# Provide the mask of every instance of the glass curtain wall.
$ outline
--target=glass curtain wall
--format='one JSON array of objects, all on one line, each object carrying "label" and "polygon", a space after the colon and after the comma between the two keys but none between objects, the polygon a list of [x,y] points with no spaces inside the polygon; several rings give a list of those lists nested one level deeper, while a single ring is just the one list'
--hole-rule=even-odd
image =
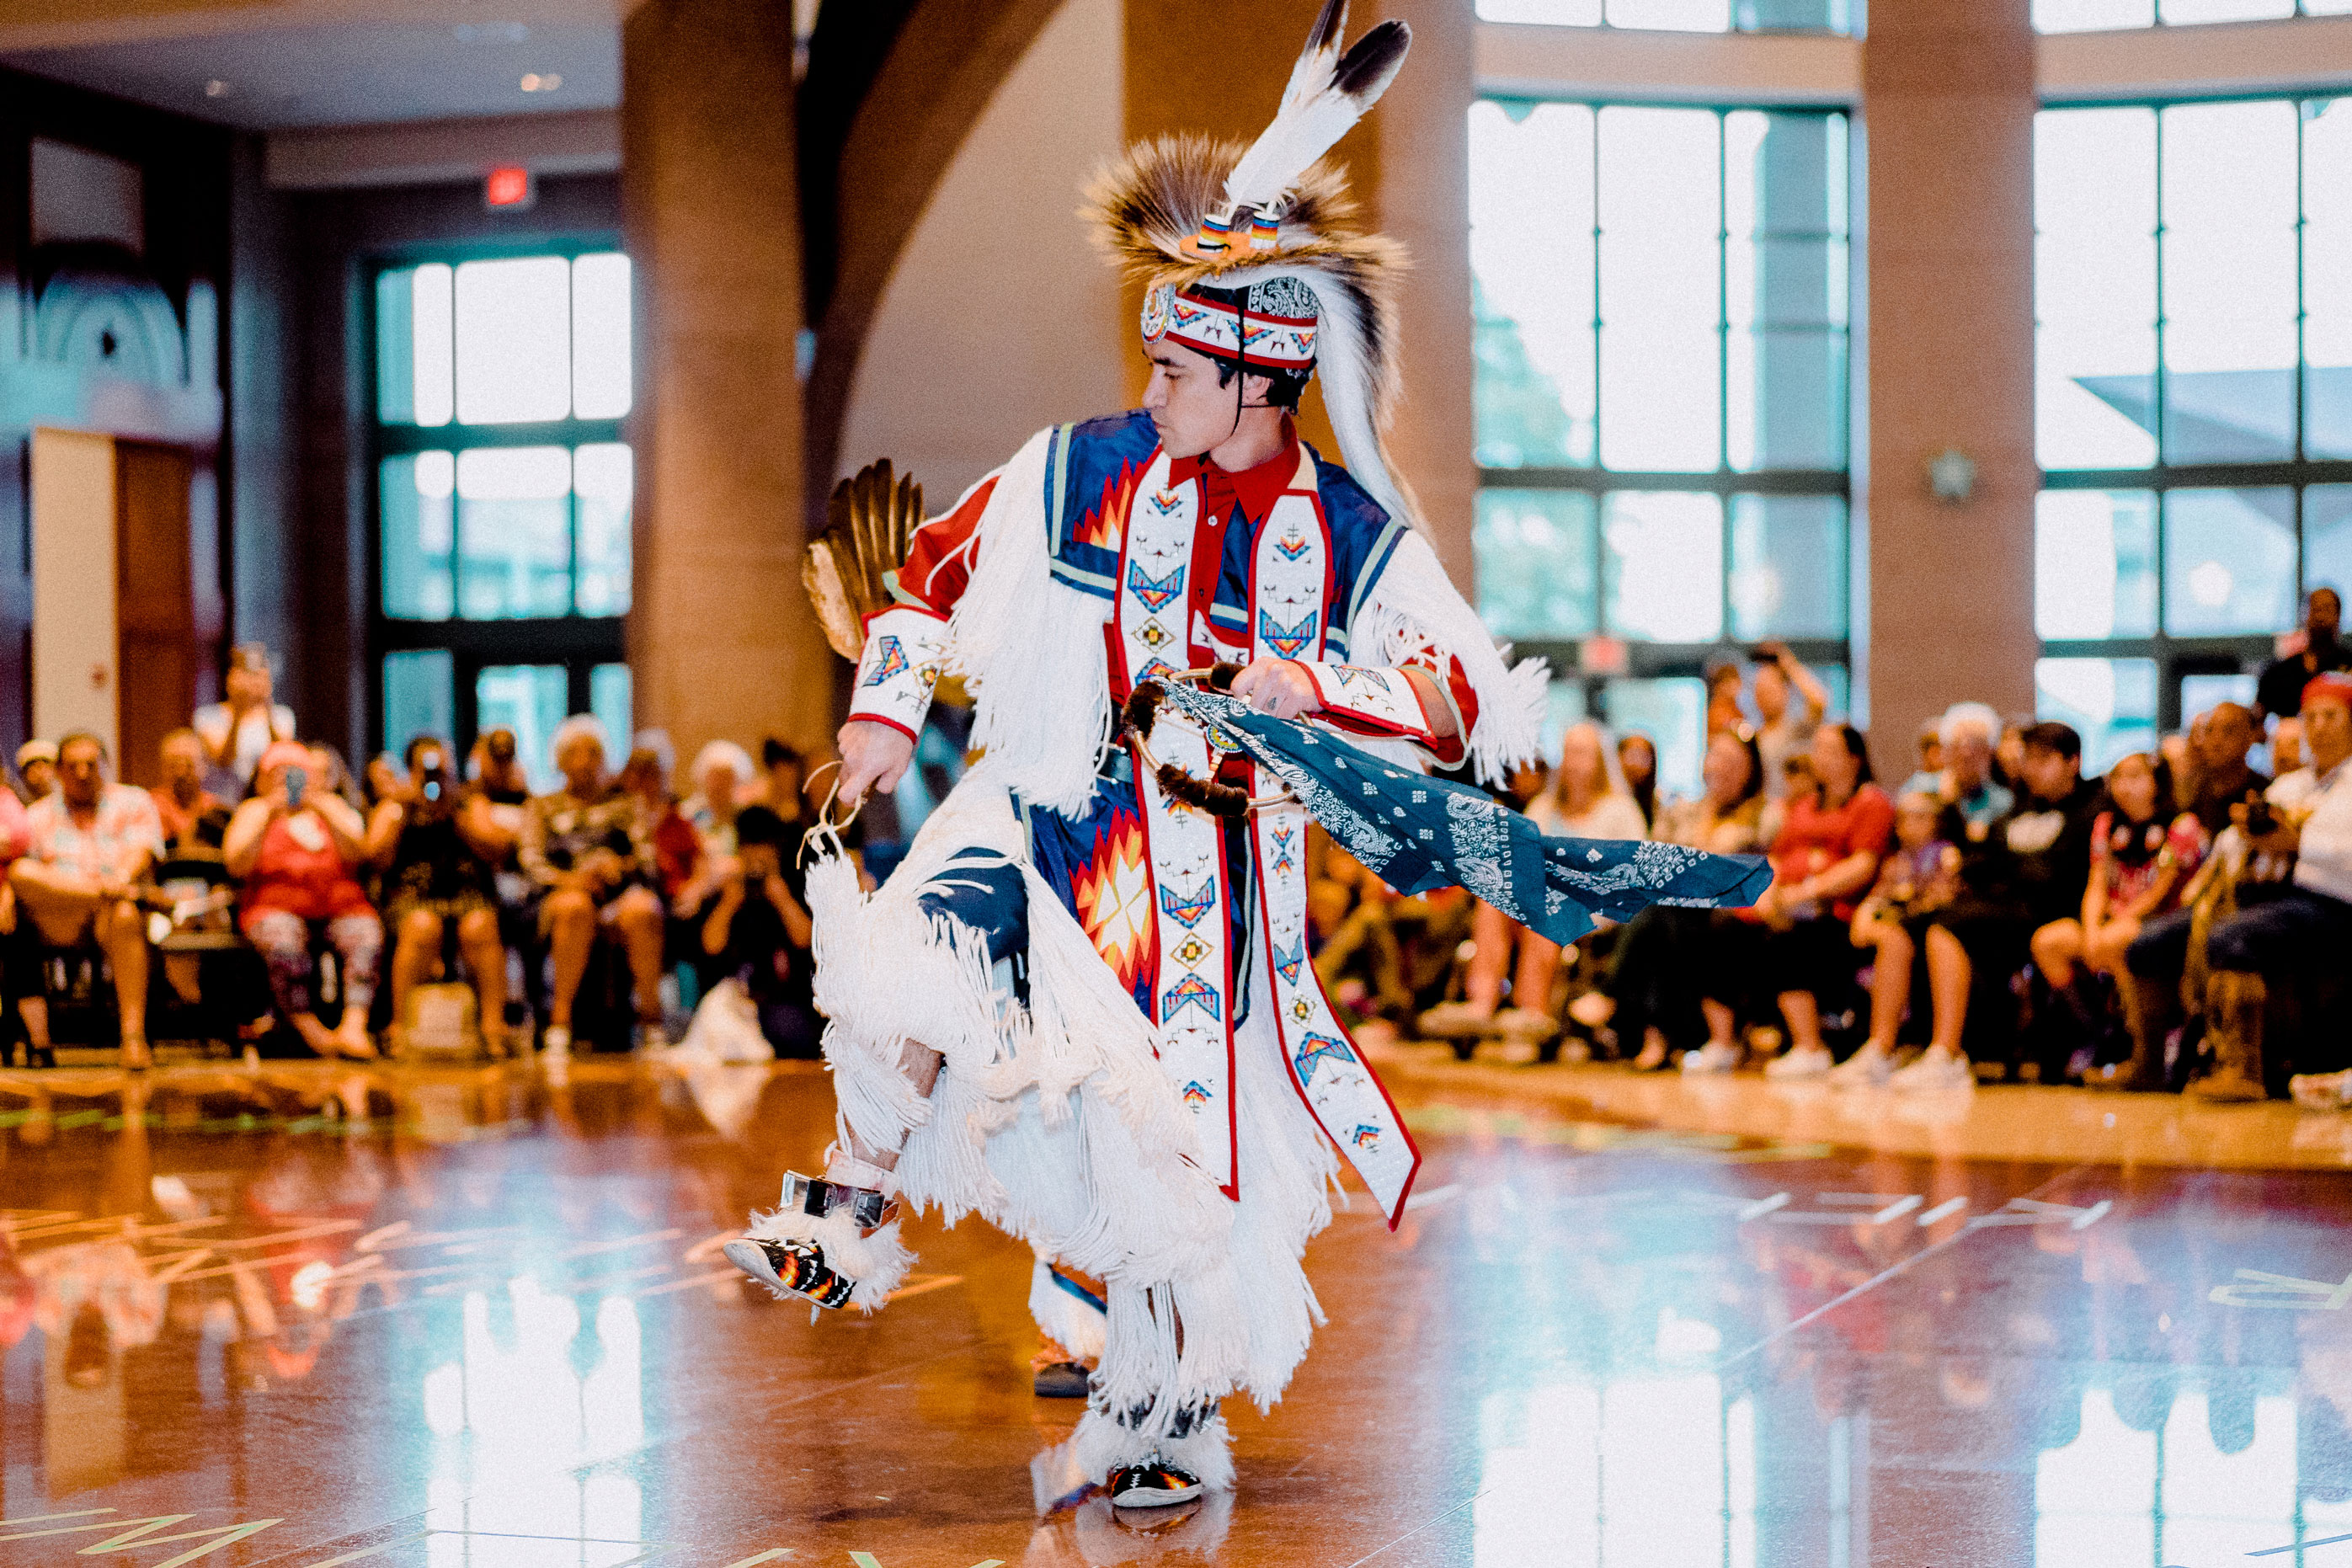
[{"label": "glass curtain wall", "polygon": [[629,607],[633,456],[620,431],[632,397],[629,260],[612,249],[544,250],[535,254],[433,259],[383,268],[373,279],[377,595],[373,629],[381,676],[380,741],[394,749],[425,732],[467,746],[478,730],[510,727],[536,779],[551,780],[546,739],[568,712],[595,710],[619,739],[629,732],[630,705],[621,620]]},{"label": "glass curtain wall", "polygon": [[1476,14],[1484,21],[1559,26],[1605,26],[1632,29],[1706,32],[1805,32],[1843,34],[1852,31],[1861,0],[1477,0]]},{"label": "glass curtain wall", "polygon": [[2352,0],[2032,0],[2032,19],[2036,31],[2051,33],[2121,29],[2352,14]]},{"label": "glass curtain wall", "polygon": [[2315,585],[2352,586],[2352,100],[2323,98],[2046,110],[2036,120],[2037,442],[2046,476],[2037,511],[2036,619],[2044,647],[2037,679],[2042,710],[2077,724],[2102,763],[2227,697],[2251,698],[2253,675],[2298,617],[2300,595]]},{"label": "glass curtain wall", "polygon": [[1475,533],[1480,606],[1491,627],[1563,672],[1552,705],[1559,724],[1590,714],[1654,737],[1667,789],[1695,789],[1703,732],[1705,664],[1766,638],[1785,639],[1844,702],[1848,659],[1848,122],[1843,112],[1672,108],[1487,100],[1471,110],[1471,201],[1479,491]]}]

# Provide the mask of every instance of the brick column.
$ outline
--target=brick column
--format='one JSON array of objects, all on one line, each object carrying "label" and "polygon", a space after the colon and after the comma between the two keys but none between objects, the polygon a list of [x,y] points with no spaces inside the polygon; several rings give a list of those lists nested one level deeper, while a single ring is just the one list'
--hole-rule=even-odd
[{"label": "brick column", "polygon": [[628,638],[638,723],[667,727],[683,758],[714,736],[752,744],[776,731],[805,746],[825,745],[833,727],[834,661],[801,589],[803,439],[795,347],[803,315],[795,164],[792,14],[785,0],[645,0],[623,24],[625,234],[637,276],[638,392],[628,431],[636,454],[634,595]]},{"label": "brick column", "polygon": [[[2032,142],[2036,61],[2027,0],[1910,0],[1874,9],[1864,51],[1863,146],[1867,159],[1863,361],[1868,373],[1866,437],[1857,429],[1858,482],[1866,517],[1868,608],[1856,654],[1867,675],[1874,757],[1884,773],[1907,777],[1918,726],[1956,700],[1980,699],[2005,711],[2030,710],[2033,698],[2033,504],[2039,479],[2033,447]],[[1946,449],[1962,452],[1977,464],[1974,495],[1956,505],[1933,499],[1927,466]]]}]

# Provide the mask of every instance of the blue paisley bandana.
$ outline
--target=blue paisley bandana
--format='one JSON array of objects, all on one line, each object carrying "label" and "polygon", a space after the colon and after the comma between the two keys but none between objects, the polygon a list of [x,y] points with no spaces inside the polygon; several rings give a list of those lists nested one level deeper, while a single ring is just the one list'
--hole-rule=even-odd
[{"label": "blue paisley bandana", "polygon": [[1709,909],[1751,905],[1771,879],[1762,857],[1718,855],[1664,843],[1545,837],[1529,818],[1504,807],[1477,788],[1401,768],[1305,722],[1278,720],[1226,696],[1171,682],[1165,696],[1171,713],[1206,731],[1213,747],[1243,754],[1282,780],[1344,850],[1398,891],[1410,895],[1458,886],[1554,942],[1569,943],[1593,929],[1596,915],[1623,921],[1653,903]]}]

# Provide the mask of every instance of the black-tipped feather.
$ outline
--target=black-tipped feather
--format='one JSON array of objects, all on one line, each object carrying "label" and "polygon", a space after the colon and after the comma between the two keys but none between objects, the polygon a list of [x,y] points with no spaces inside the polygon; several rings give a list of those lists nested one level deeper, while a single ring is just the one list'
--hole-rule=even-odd
[{"label": "black-tipped feather", "polygon": [[1378,100],[1402,67],[1411,42],[1410,27],[1403,21],[1392,19],[1383,22],[1366,34],[1342,57],[1334,74],[1334,85],[1349,97],[1367,101]]}]

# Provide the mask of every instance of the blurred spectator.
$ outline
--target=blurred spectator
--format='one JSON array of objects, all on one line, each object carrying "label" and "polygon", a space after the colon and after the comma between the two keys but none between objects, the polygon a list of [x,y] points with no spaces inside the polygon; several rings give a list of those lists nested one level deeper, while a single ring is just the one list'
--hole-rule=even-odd
[{"label": "blurred spectator", "polygon": [[232,649],[224,680],[226,700],[197,708],[191,722],[203,745],[206,764],[205,788],[222,799],[242,799],[254,776],[260,754],[272,743],[295,739],[296,719],[289,708],[273,702],[273,679],[268,650],[261,643],[244,643]]},{"label": "blurred spectator", "polygon": [[2013,793],[2023,787],[2023,735],[2034,721],[2029,719],[2012,719],[2001,726],[1995,748],[1993,778]]},{"label": "blurred spectator", "polygon": [[[2213,1073],[2189,1085],[2188,1093],[2210,1101],[2259,1100],[2268,1094],[2263,1066],[2264,1024],[2271,986],[2342,973],[2352,945],[2352,772],[2343,765],[2352,758],[2352,677],[2330,670],[2315,677],[2305,686],[2301,712],[2312,763],[2284,780],[2258,807],[2241,807],[2235,815],[2251,851],[2277,858],[2294,857],[2293,879],[2274,895],[2214,924],[2207,940],[2207,1037],[2215,1062]],[[2302,1085],[2297,1098],[2312,1099],[2312,1085]],[[2341,1087],[2343,1075],[2328,1075]]]},{"label": "blurred spectator", "polygon": [[2197,783],[2194,795],[2187,805],[2210,836],[2217,834],[2229,825],[2231,806],[2242,805],[2267,788],[2272,780],[2249,765],[2246,753],[2262,739],[2258,721],[2252,710],[2237,703],[2224,701],[2207,712],[2192,734],[2196,751]]},{"label": "blurred spectator", "polygon": [[[1645,1070],[1663,1065],[1669,1050],[1697,1045],[1706,1024],[1694,975],[1715,956],[1708,937],[1714,912],[1653,905],[1629,921],[1598,987],[1570,1003],[1570,1017],[1588,1029],[1612,1028],[1619,1040],[1641,1040],[1635,1064]],[[1745,731],[1719,731],[1709,742],[1703,766],[1703,793],[1696,799],[1674,803],[1662,815],[1656,837],[1664,841],[1723,854],[1748,854],[1760,847],[1763,767],[1755,739]]]},{"label": "blurred spectator", "polygon": [[[1819,993],[1849,982],[1857,968],[1849,929],[1858,902],[1875,879],[1894,831],[1894,806],[1874,781],[1864,740],[1852,725],[1832,722],[1817,726],[1810,755],[1817,789],[1811,797],[1792,799],[1769,852],[1775,876],[1752,911],[1765,928],[1756,959],[1789,1027],[1791,1048],[1766,1070],[1775,1077],[1817,1076],[1829,1070],[1832,1060],[1821,1035]],[[1730,1033],[1739,965],[1717,963],[1709,978],[1717,994],[1708,1002],[1710,1045],[1683,1058],[1685,1072],[1728,1072],[1738,1064],[1737,1047],[1717,1048]]]},{"label": "blurred spectator", "polygon": [[[500,726],[484,733],[477,742],[472,759],[472,771],[484,796],[495,805],[520,808],[529,802],[531,794],[528,775],[520,760],[517,741],[512,731]],[[515,826],[519,832],[521,818],[516,817]]]},{"label": "blurred spectator", "polygon": [[1655,825],[1658,786],[1656,749],[1649,737],[1637,732],[1622,736],[1616,746],[1619,768],[1628,794],[1642,816],[1645,835]]},{"label": "blurred spectator", "polygon": [[[1779,640],[1758,645],[1754,695],[1760,721],[1756,739],[1766,767],[1766,794],[1776,798],[1781,795],[1782,765],[1788,757],[1808,749],[1827,709],[1828,690]],[[1791,705],[1791,690],[1802,700]]]},{"label": "blurred spectator", "polygon": [[782,863],[793,842],[782,817],[762,805],[745,807],[735,819],[736,847],[706,912],[698,920],[696,963],[705,995],[722,980],[733,977],[754,1002],[764,1035],[781,1056],[813,1058],[818,1055],[819,1027],[813,997],[810,917],[782,876]]},{"label": "blurred spectator", "polygon": [[1935,786],[1931,782],[1946,768],[1946,758],[1939,721],[1931,721],[1923,727],[1916,739],[1917,768],[1911,779],[1905,784],[1904,794],[1922,789],[1935,794]]},{"label": "blurred spectator", "polygon": [[630,755],[621,770],[619,784],[638,804],[637,837],[651,847],[656,866],[656,886],[666,906],[681,915],[691,911],[687,900],[705,859],[700,837],[682,813],[672,792],[666,752],[641,743]]},{"label": "blurred spectator", "polygon": [[2173,786],[2173,800],[2184,810],[2196,799],[2200,782],[2198,775],[2198,721],[2193,721],[2187,731],[2171,732],[2162,737],[2158,747],[2159,756],[2169,772]]},{"label": "blurred spectator", "polygon": [[697,755],[689,773],[694,791],[679,809],[700,837],[706,855],[730,856],[735,853],[734,822],[754,772],[748,753],[738,744],[722,740],[708,742]]},{"label": "blurred spectator", "polygon": [[1939,773],[1916,776],[1906,784],[1905,793],[1919,789],[1935,795],[1946,807],[1950,817],[1938,830],[1940,836],[1954,842],[1982,843],[1993,823],[2009,813],[2015,804],[2012,791],[1994,780],[1995,736],[2001,727],[1996,711],[1983,703],[1963,702],[1949,708],[1937,723],[1944,765]]},{"label": "blurred spectator", "polygon": [[[1439,1033],[1490,1019],[1506,1033],[1540,1037],[1556,1026],[1547,1009],[1560,949],[1481,902],[1473,920],[1474,951],[1465,977],[1465,999],[1425,1014],[1423,1026]],[[1551,787],[1528,805],[1527,814],[1546,836],[1638,840],[1645,836],[1640,813],[1616,774],[1613,756],[1597,724],[1581,721],[1567,730]],[[1512,1008],[1497,1012],[1507,976],[1511,977]]]},{"label": "blurred spectator", "polygon": [[394,1028],[406,1027],[413,988],[442,973],[444,943],[451,922],[473,980],[483,1041],[495,1054],[505,1049],[506,951],[499,927],[494,870],[514,847],[514,836],[501,826],[485,793],[463,784],[449,747],[434,736],[418,736],[408,743],[405,776],[393,781],[367,825],[366,858],[382,869],[383,928],[394,944],[390,976]]},{"label": "blurred spectator", "polygon": [[18,749],[16,760],[18,782],[16,792],[21,804],[27,805],[51,793],[55,786],[58,748],[54,742],[41,740],[29,740]]},{"label": "blurred spectator", "polygon": [[1960,850],[1939,832],[1948,820],[1943,802],[1928,792],[1907,789],[1896,801],[1895,846],[1885,861],[1869,896],[1859,905],[1849,926],[1853,946],[1872,952],[1871,1026],[1864,1042],[1848,1060],[1831,1070],[1829,1079],[1843,1084],[1874,1085],[1886,1081],[1911,995],[1917,942],[1928,919],[1949,904],[1958,894]]},{"label": "blurred spectator", "polygon": [[231,807],[203,786],[205,757],[200,739],[192,729],[183,728],[167,733],[160,746],[161,784],[151,792],[158,815],[166,853],[182,854],[184,845],[219,851]]},{"label": "blurred spectator", "polygon": [[744,803],[764,805],[788,826],[807,821],[812,814],[804,796],[806,763],[802,752],[776,736],[764,738],[761,745],[761,783]]},{"label": "blurred spectator", "polygon": [[2094,822],[2091,874],[2075,942],[2082,961],[2099,974],[2120,973],[2126,950],[2148,920],[2173,910],[2208,851],[2210,841],[2197,817],[2179,809],[2169,796],[2160,760],[2147,752],[2126,755],[2111,767],[2105,781],[2108,803]]},{"label": "blurred spectator", "polygon": [[[2257,680],[2256,705],[2263,714],[2282,720],[2298,715],[2305,689],[2315,675],[2352,669],[2352,650],[2340,640],[2342,597],[2335,587],[2315,586],[2307,595],[2305,618],[2299,631],[2280,638],[2279,657],[2264,668]],[[2282,773],[2290,770],[2282,763],[2276,770]]]},{"label": "blurred spectator", "polygon": [[1960,893],[1948,909],[1930,921],[1924,940],[1934,1017],[1928,1052],[1888,1080],[1905,1090],[1973,1087],[1974,1078],[1962,1045],[1969,1016],[1999,1008],[2010,995],[2009,984],[2032,956],[2048,977],[2063,955],[2064,931],[2076,927],[2089,880],[2093,827],[2102,792],[2080,776],[2081,744],[2077,731],[2059,722],[2032,725],[2021,736],[2021,798],[1979,843],[1961,845]]},{"label": "blurred spectator", "polygon": [[[377,752],[369,759],[362,771],[362,793],[364,805],[370,812],[386,801],[400,797],[407,785],[407,775],[400,760],[388,752]],[[432,738],[421,735],[411,738],[411,747],[416,741]]]},{"label": "blurred spectator", "polygon": [[[268,966],[272,993],[281,1016],[315,1054],[365,1059],[378,1055],[366,1029],[383,940],[383,925],[356,877],[364,861],[367,824],[341,795],[312,784],[331,773],[329,760],[297,742],[274,742],[257,761],[254,792],[232,816],[223,850],[227,869],[244,882],[240,925]],[[321,932],[337,955],[341,1009],[337,1026],[331,1031],[314,1011],[313,932]]]},{"label": "blurred spectator", "polygon": [[0,844],[25,851],[8,868],[16,907],[10,978],[33,1051],[45,1056],[50,1049],[46,1003],[39,976],[43,947],[69,948],[93,943],[104,951],[111,969],[118,1004],[122,1066],[141,1069],[150,1062],[144,1023],[149,964],[144,917],[137,901],[137,891],[163,840],[153,798],[145,791],[108,780],[106,747],[95,735],[78,731],[64,737],[58,746],[57,789],[24,809],[18,824],[14,806],[0,805]]},{"label": "blurred spectator", "polygon": [[1707,661],[1704,670],[1707,697],[1706,714],[1706,732],[1710,739],[1716,734],[1747,728],[1747,720],[1739,700],[1743,678],[1740,663],[1737,658],[1719,656]]},{"label": "blurred spectator", "polygon": [[2298,714],[2277,719],[2271,739],[2272,763],[2271,771],[2274,778],[2284,777],[2305,765],[2307,759],[2305,752],[2303,723]]},{"label": "blurred spectator", "polygon": [[601,926],[612,926],[625,951],[634,984],[641,1045],[651,1051],[666,1047],[659,989],[665,937],[662,905],[651,887],[655,873],[650,848],[638,837],[637,801],[616,785],[605,771],[605,732],[593,716],[582,714],[565,720],[553,737],[554,761],[564,783],[558,791],[530,801],[520,848],[521,866],[541,894],[539,933],[551,947],[554,971],[544,1043],[550,1053],[568,1054],[572,1043],[573,1009]]}]

